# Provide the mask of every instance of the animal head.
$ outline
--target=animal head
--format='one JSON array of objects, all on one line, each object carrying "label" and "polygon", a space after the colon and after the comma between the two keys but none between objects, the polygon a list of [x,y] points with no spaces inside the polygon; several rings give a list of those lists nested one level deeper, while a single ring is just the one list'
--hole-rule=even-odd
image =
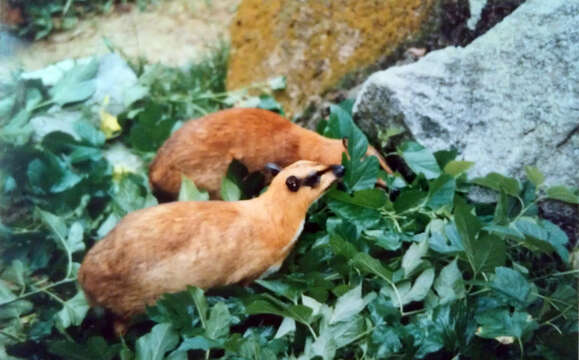
[{"label": "animal head", "polygon": [[337,164],[333,165],[326,165],[311,161],[304,160],[300,160],[283,169],[281,169],[274,164],[270,163],[265,167],[275,176],[267,192],[274,193],[277,197],[282,198],[290,202],[301,203],[308,206],[317,199],[335,182],[344,176],[345,172],[345,168],[341,165]]}]

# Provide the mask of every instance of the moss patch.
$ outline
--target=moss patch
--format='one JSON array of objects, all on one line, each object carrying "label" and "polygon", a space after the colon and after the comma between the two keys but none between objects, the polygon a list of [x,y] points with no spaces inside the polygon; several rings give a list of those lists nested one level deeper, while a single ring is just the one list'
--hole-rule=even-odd
[{"label": "moss patch", "polygon": [[243,0],[230,27],[232,51],[227,82],[228,89],[234,89],[279,75],[287,76],[287,90],[277,96],[290,116],[304,108],[310,97],[322,94],[326,90],[334,86],[346,75],[354,70],[365,67],[390,54],[402,44],[418,36],[423,25],[433,9],[434,0],[402,0],[380,1],[361,0],[317,1],[299,2],[284,0]]}]

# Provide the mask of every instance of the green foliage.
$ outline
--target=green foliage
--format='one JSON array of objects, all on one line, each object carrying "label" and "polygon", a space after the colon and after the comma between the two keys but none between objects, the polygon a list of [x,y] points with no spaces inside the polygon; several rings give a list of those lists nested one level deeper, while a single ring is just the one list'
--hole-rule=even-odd
[{"label": "green foliage", "polygon": [[[124,154],[146,163],[168,135],[184,121],[243,100],[260,99],[223,91],[224,67],[223,55],[185,71],[150,65],[139,69],[139,87],[129,108],[118,116],[121,130],[108,140],[99,125],[99,113],[84,101],[91,87],[90,65],[75,69],[53,87],[31,80],[18,80],[1,88],[9,96],[0,101],[0,146],[2,151],[0,249],[0,353],[19,358],[109,359],[184,359],[188,358],[257,359],[281,359],[475,358],[511,359],[520,357],[562,359],[577,357],[577,271],[570,269],[567,235],[553,223],[537,217],[536,204],[549,197],[575,203],[578,190],[546,186],[538,169],[527,167],[528,181],[521,181],[496,174],[469,181],[464,173],[473,164],[455,160],[456,151],[432,153],[416,143],[407,143],[397,150],[416,175],[411,183],[397,175],[387,175],[388,192],[373,187],[379,172],[377,159],[365,156],[368,140],[352,121],[349,104],[332,105],[330,118],[319,129],[328,136],[348,139],[348,155],[342,159],[348,175],[344,179],[345,191],[332,189],[310,209],[305,230],[280,272],[246,287],[235,286],[206,293],[192,286],[181,293],[163,295],[121,340],[109,338],[110,323],[103,313],[90,309],[75,280],[83,254],[127,213],[156,203],[149,190],[145,167],[123,162],[107,154],[121,145]],[[229,201],[259,194],[261,179],[238,163],[232,162],[222,186],[222,196]],[[82,112],[83,116],[41,135],[29,119],[46,112],[49,105]],[[470,186],[483,186],[498,191],[496,204],[471,204],[464,195]],[[206,200],[208,195],[184,178],[179,200]]]},{"label": "green foliage", "polygon": [[[15,8],[20,9],[24,19],[24,23],[19,26],[16,31],[19,35],[37,40],[41,39],[58,30],[66,30],[74,28],[80,19],[95,13],[109,13],[113,8],[116,0],[8,0],[9,4]],[[154,0],[129,0],[128,1],[137,3],[142,10]],[[123,0],[124,4],[127,0]]]}]

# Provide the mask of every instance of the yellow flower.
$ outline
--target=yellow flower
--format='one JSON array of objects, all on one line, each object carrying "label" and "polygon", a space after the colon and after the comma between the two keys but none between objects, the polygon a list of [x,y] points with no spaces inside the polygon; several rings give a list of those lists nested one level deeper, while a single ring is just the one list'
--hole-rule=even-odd
[{"label": "yellow flower", "polygon": [[128,167],[121,164],[119,165],[114,165],[113,168],[113,172],[112,176],[114,181],[121,181],[124,176],[132,172],[132,170],[128,168]]},{"label": "yellow flower", "polygon": [[109,139],[115,137],[119,134],[122,129],[118,122],[117,117],[107,112],[106,108],[109,102],[109,96],[106,96],[103,101],[103,105],[101,106],[100,113],[100,126],[101,130],[105,135],[106,139]]}]

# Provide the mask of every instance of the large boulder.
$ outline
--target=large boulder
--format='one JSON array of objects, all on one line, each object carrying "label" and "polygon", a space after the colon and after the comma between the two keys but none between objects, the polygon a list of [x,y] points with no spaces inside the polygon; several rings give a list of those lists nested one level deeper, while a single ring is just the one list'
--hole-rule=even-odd
[{"label": "large boulder", "polygon": [[579,0],[528,0],[496,26],[464,48],[450,47],[430,53],[414,64],[396,67],[373,74],[365,83],[357,99],[354,110],[361,127],[374,136],[380,128],[403,127],[419,142],[434,150],[456,147],[465,159],[476,162],[471,171],[470,176],[481,176],[493,171],[513,176],[523,176],[525,165],[535,165],[545,174],[547,185],[560,184],[579,187],[579,89],[579,45]]},{"label": "large boulder", "polygon": [[455,17],[444,20],[446,26],[455,21],[465,23],[468,16],[468,0],[393,0],[385,1],[363,0],[315,1],[268,0],[243,0],[230,27],[232,53],[230,59],[227,86],[229,90],[237,89],[281,75],[287,76],[287,90],[275,95],[290,116],[303,110],[311,101],[339,83],[346,75],[374,64],[400,51],[403,44],[419,44],[419,39],[432,36],[433,40],[441,27],[439,19],[446,15]]}]

